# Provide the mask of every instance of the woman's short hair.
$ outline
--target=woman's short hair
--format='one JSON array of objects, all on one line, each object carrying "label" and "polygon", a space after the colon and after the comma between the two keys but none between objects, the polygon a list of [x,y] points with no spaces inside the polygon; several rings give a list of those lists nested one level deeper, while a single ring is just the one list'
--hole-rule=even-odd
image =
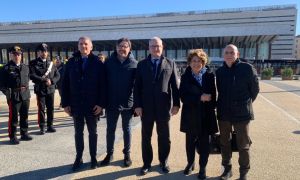
[{"label": "woman's short hair", "polygon": [[190,64],[193,57],[195,56],[199,58],[203,63],[205,66],[208,62],[208,57],[206,53],[203,49],[193,49],[189,51],[187,59],[187,63]]}]

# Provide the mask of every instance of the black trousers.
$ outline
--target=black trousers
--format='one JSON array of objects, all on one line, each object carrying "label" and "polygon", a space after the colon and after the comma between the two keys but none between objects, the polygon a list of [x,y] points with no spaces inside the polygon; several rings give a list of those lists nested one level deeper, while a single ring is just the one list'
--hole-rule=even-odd
[{"label": "black trousers", "polygon": [[202,133],[201,135],[197,135],[190,133],[186,133],[186,153],[187,157],[188,165],[190,165],[194,164],[195,156],[196,149],[200,157],[199,158],[199,162],[200,168],[205,168],[207,164],[209,155],[209,137],[208,133]]},{"label": "black trousers", "polygon": [[76,157],[78,158],[82,158],[84,147],[84,127],[86,121],[88,131],[89,133],[89,149],[91,158],[96,158],[97,148],[97,136],[98,138],[97,131],[97,125],[98,117],[93,115],[75,115],[73,117],[75,132],[75,141],[76,153],[77,153]]},{"label": "black trousers", "polygon": [[[170,139],[169,122],[170,121],[165,121],[159,122],[161,121],[156,121],[156,129],[158,136],[158,147],[159,159],[160,163],[167,163],[167,161],[170,151],[170,147],[171,143]],[[151,163],[153,159],[153,152],[151,142],[152,133],[154,124],[154,121],[143,121],[142,119],[142,154],[143,162],[145,166],[151,166]]]},{"label": "black trousers", "polygon": [[18,124],[18,114],[20,114],[20,131],[21,135],[23,135],[27,133],[28,129],[28,112],[30,104],[30,100],[28,99],[29,100],[19,101],[9,101],[9,115],[8,128],[9,138],[13,138],[16,137],[17,128]]},{"label": "black trousers", "polygon": [[47,107],[47,125],[48,127],[53,125],[54,109],[54,93],[50,94],[48,94],[43,96],[39,95],[37,95],[38,114],[38,123],[40,128],[45,126],[45,107]]}]

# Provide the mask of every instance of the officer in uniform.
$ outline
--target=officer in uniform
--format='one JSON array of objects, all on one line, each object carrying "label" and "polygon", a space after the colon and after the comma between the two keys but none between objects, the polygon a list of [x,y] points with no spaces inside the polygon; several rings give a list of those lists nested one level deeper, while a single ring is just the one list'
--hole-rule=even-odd
[{"label": "officer in uniform", "polygon": [[9,106],[9,112],[8,131],[11,144],[19,144],[19,141],[16,135],[18,122],[18,114],[20,114],[20,128],[21,140],[28,141],[32,140],[32,137],[28,135],[28,113],[30,102],[30,92],[28,87],[29,85],[29,69],[27,65],[21,63],[22,57],[22,51],[19,46],[15,46],[9,49],[12,60],[7,63],[1,70],[1,91],[5,94],[7,98],[7,102]]},{"label": "officer in uniform", "polygon": [[40,129],[40,133],[42,136],[45,132],[45,105],[47,108],[47,132],[52,133],[57,131],[53,128],[54,105],[54,100],[55,86],[60,77],[59,73],[56,68],[52,61],[47,59],[48,55],[48,48],[47,44],[43,43],[37,46],[38,58],[30,62],[30,78],[34,83],[34,91],[36,95],[37,99],[38,111],[38,122]]}]

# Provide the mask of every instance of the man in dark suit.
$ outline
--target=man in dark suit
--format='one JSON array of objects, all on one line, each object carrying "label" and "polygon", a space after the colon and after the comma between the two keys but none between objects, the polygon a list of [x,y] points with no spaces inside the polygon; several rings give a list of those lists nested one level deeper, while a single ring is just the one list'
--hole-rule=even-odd
[{"label": "man in dark suit", "polygon": [[73,57],[69,59],[66,65],[62,82],[62,106],[67,114],[73,117],[74,122],[75,134],[76,158],[72,168],[74,172],[79,169],[83,163],[82,158],[84,147],[84,139],[83,137],[84,125],[86,122],[89,135],[89,148],[91,160],[91,168],[94,169],[97,167],[96,151],[97,153],[97,124],[98,118],[105,104],[105,90],[106,88],[104,66],[97,56],[92,53],[93,44],[89,37],[79,37],[78,47],[79,51],[74,53]]},{"label": "man in dark suit", "polygon": [[163,49],[163,44],[161,39],[157,37],[154,37],[149,40],[149,49],[150,55],[145,59],[139,62],[137,67],[135,87],[134,88],[134,101],[135,113],[139,116],[141,116],[142,124],[142,154],[144,166],[141,169],[141,175],[147,174],[151,167],[151,163],[153,158],[153,155],[151,143],[151,139],[154,122],[156,122],[158,138],[158,147],[160,166],[164,173],[168,173],[170,169],[167,163],[167,159],[170,151],[170,141],[169,122],[171,115],[177,114],[180,107],[179,90],[177,72],[176,64],[162,55]]}]

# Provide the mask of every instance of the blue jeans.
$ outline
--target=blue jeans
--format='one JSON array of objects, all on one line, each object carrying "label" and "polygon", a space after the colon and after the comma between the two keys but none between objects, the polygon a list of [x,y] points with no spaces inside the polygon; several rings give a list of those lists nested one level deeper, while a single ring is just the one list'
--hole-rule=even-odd
[{"label": "blue jeans", "polygon": [[121,114],[122,122],[123,135],[124,145],[123,153],[125,154],[129,154],[130,153],[131,141],[131,123],[133,115],[133,114],[132,110],[121,110],[123,111],[115,110],[107,110],[107,132],[106,136],[107,144],[107,154],[113,154],[114,150],[115,133],[118,120],[120,114]]}]

